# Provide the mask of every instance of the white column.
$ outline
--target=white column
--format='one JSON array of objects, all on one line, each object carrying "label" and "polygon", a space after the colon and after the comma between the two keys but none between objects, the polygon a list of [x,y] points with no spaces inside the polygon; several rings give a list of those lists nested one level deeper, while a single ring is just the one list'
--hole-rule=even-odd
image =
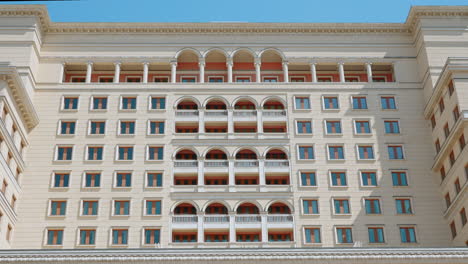
[{"label": "white column", "polygon": [[232,108],[228,108],[227,110],[228,116],[228,135],[234,133],[234,127],[233,114],[233,110]]},{"label": "white column", "polygon": [[261,237],[262,235],[261,239],[263,243],[267,243],[268,241],[268,232],[267,213],[265,212],[261,212],[261,226],[262,228],[261,233],[262,231]]},{"label": "white column", "polygon": [[198,224],[197,241],[199,243],[203,243],[204,241],[204,212],[199,212],[197,213],[198,219]]},{"label": "white column", "polygon": [[171,64],[171,83],[176,83],[176,74],[177,62],[175,61],[173,61],[169,64]]},{"label": "white column", "polygon": [[200,59],[199,64],[199,83],[204,83],[205,81],[205,68],[206,62],[204,60]]},{"label": "white column", "polygon": [[227,63],[226,61],[227,69],[227,73],[228,83],[232,83],[233,81],[233,62],[232,58],[228,58]]},{"label": "white column", "polygon": [[236,242],[236,238],[235,221],[235,217],[236,213],[234,212],[229,212],[229,241],[230,243],[234,243]]},{"label": "white column", "polygon": [[63,61],[60,65],[59,74],[59,83],[63,83],[64,81],[64,75],[66,63],[64,62]]},{"label": "white column", "polygon": [[201,135],[205,133],[205,126],[204,113],[204,109],[200,109],[198,110],[199,114],[198,112],[199,118],[199,127],[198,131],[199,135]]},{"label": "white column", "polygon": [[266,185],[265,168],[265,161],[262,157],[261,159],[258,159],[259,165],[259,184],[260,186],[264,186]]},{"label": "white column", "polygon": [[229,176],[228,180],[228,184],[230,187],[234,187],[235,185],[235,167],[234,169],[235,164],[235,160],[231,158],[228,162],[229,162],[228,173]]},{"label": "white column", "polygon": [[283,62],[282,66],[283,66],[284,82],[284,83],[288,83],[289,81],[288,63],[289,62]]},{"label": "white column", "polygon": [[312,82],[314,83],[318,82],[316,68],[316,64],[318,63],[313,62],[311,64],[310,62],[311,74],[312,78]]},{"label": "white column", "polygon": [[340,80],[340,82],[344,83],[345,81],[344,65],[344,63],[343,62],[339,62],[338,64],[338,68]]},{"label": "white column", "polygon": [[149,66],[149,62],[144,62],[143,65],[143,83],[148,83],[148,76]]},{"label": "white column", "polygon": [[262,109],[257,109],[257,134],[261,135],[262,133],[263,135],[263,122],[262,113]]},{"label": "white column", "polygon": [[198,186],[204,186],[204,159],[200,157],[198,160]]},{"label": "white column", "polygon": [[257,83],[261,83],[261,62],[258,60],[257,59],[254,63],[256,74],[256,81]]},{"label": "white column", "polygon": [[86,79],[85,82],[87,83],[91,83],[92,70],[93,66],[93,62],[88,62],[87,65]]},{"label": "white column", "polygon": [[114,64],[115,68],[114,77],[113,83],[119,83],[120,81],[120,76],[121,66],[121,62],[115,62]]},{"label": "white column", "polygon": [[368,82],[373,82],[372,75],[373,77],[372,70],[372,63],[370,62],[368,62],[364,65],[366,65],[366,69],[367,73]]},{"label": "white column", "polygon": [[396,62],[392,62],[392,68],[391,68],[392,70],[392,74],[393,82],[396,82],[396,72],[395,70]]}]

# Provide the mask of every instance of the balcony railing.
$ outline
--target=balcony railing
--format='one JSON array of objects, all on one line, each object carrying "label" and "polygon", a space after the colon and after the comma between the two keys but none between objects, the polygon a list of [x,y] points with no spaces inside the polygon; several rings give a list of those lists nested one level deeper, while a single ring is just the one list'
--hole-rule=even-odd
[{"label": "balcony railing", "polygon": [[229,221],[229,216],[227,215],[209,215],[204,217],[204,222],[207,223],[228,223]]},{"label": "balcony railing", "polygon": [[292,223],[293,221],[293,216],[291,215],[268,215],[267,217],[267,221],[270,223]]},{"label": "balcony railing", "polygon": [[282,160],[268,161],[269,160],[265,161],[265,166],[268,167],[289,167],[289,161],[287,160]]},{"label": "balcony railing", "polygon": [[175,161],[174,163],[174,167],[198,167],[198,161],[189,160],[183,161],[178,160],[180,161]]},{"label": "balcony railing", "polygon": [[175,223],[197,223],[198,221],[198,216],[196,215],[176,215],[172,216],[172,222]]},{"label": "balcony railing", "polygon": [[261,216],[259,215],[237,215],[235,218],[235,222],[238,223],[260,223],[261,221]]},{"label": "balcony railing", "polygon": [[206,168],[207,167],[227,167],[229,166],[229,162],[224,160],[219,160],[221,161],[205,161],[204,163]]},{"label": "balcony railing", "polygon": [[268,117],[282,117],[286,116],[286,111],[284,110],[263,110],[263,116]]},{"label": "balcony railing", "polygon": [[255,110],[234,110],[234,116],[239,117],[253,117],[257,115],[257,111]]},{"label": "balcony railing", "polygon": [[228,113],[227,110],[206,110],[205,112],[205,116],[212,116],[214,117],[219,116],[227,116]]},{"label": "balcony railing", "polygon": [[236,161],[235,163],[235,167],[258,167],[258,161],[252,160],[246,160],[244,161]]},{"label": "balcony railing", "polygon": [[198,116],[198,110],[176,110],[176,116],[183,116],[187,117],[188,116]]}]

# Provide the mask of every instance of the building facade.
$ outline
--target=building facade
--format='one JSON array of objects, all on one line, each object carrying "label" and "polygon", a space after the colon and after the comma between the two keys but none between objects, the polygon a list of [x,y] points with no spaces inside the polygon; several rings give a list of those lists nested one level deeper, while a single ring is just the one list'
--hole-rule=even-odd
[{"label": "building facade", "polygon": [[[114,23],[59,23],[50,21],[45,7],[36,5],[1,5],[0,10],[1,140],[0,247],[12,250],[2,255],[7,261],[47,261],[41,250],[48,249],[53,258],[68,254],[70,261],[82,261],[86,258],[116,260],[123,254],[136,261],[157,260],[160,256],[148,250],[157,248],[169,260],[179,252],[190,255],[184,260],[201,261],[195,255],[209,252],[265,260],[294,258],[303,261],[323,261],[330,252],[322,248],[338,248],[350,257],[332,260],[350,262],[354,254],[387,260],[386,256],[412,257],[424,261],[466,261],[466,249],[429,249],[441,247],[460,247],[468,245],[467,208],[468,155],[465,141],[468,133],[468,7],[413,7],[405,24],[374,24],[204,23],[200,24]],[[31,258],[21,257],[14,250],[31,250]],[[119,249],[126,253],[102,253],[97,249]],[[412,251],[392,251],[394,247],[417,248]],[[267,248],[302,248],[288,251]],[[349,247],[364,247],[370,249],[354,251]]]}]

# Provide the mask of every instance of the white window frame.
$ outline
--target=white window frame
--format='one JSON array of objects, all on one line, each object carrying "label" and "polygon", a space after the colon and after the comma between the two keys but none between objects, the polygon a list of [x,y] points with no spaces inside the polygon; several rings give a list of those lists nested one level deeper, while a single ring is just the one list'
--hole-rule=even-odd
[{"label": "white window frame", "polygon": [[[72,137],[76,135],[76,132],[78,124],[78,120],[76,119],[60,119],[59,121],[58,119],[58,124],[57,131],[56,135],[62,137]],[[61,127],[63,122],[74,122],[75,124],[75,130],[73,134],[62,134],[61,131]]]},{"label": "white window frame", "polygon": [[[135,160],[135,145],[131,144],[117,144],[115,150],[115,161],[120,162],[131,162]],[[132,159],[124,160],[120,160],[119,157],[119,151],[120,147],[131,147],[133,148],[133,152]]]},{"label": "white window frame", "polygon": [[[154,76],[153,77],[152,82],[155,83],[170,83],[170,77],[165,75],[159,76],[160,75],[156,75]],[[168,81],[166,82],[156,82],[156,79],[165,79]]]},{"label": "white window frame", "polygon": [[[298,144],[296,145],[297,159],[299,161],[314,161],[316,160],[315,145],[314,143],[310,144],[305,143],[303,144]],[[301,159],[300,156],[300,150],[299,150],[301,146],[311,146],[313,151],[312,150],[314,158],[312,159]]]},{"label": "white window frame", "polygon": [[[127,197],[128,198],[112,198],[111,203],[111,216],[114,217],[130,217],[132,214],[131,209],[132,211],[132,199]],[[115,212],[115,202],[117,201],[128,201],[129,203],[129,214],[127,215],[116,215]]]},{"label": "white window frame", "polygon": [[[163,201],[162,197],[146,197],[143,199],[143,203],[142,207],[143,209],[142,216],[145,217],[162,217],[163,215]],[[161,214],[157,215],[149,215],[145,212],[147,212],[147,201],[160,201],[161,205]]]},{"label": "white window frame", "polygon": [[[399,236],[399,243],[403,245],[408,245],[408,244],[412,245],[419,244],[419,236],[417,226],[416,224],[397,224]],[[414,229],[415,236],[416,240],[415,242],[409,242],[403,243],[401,240],[401,235],[400,228],[403,227],[409,227]]]},{"label": "white window frame", "polygon": [[[310,97],[310,95],[302,95],[298,94],[300,95],[294,95],[293,97],[293,101],[294,111],[301,111],[308,112],[312,111],[312,103]],[[296,103],[296,98],[300,97],[298,98],[303,97],[304,97],[308,98],[309,102],[309,104],[310,108],[308,109],[298,109]]]},{"label": "white window frame", "polygon": [[[301,188],[315,188],[319,187],[319,183],[317,177],[317,171],[312,169],[310,170],[307,169],[303,170],[299,169],[297,172],[298,182],[300,183],[299,186]],[[304,173],[315,173],[315,179],[316,185],[310,186],[306,186],[302,185],[302,181],[301,174]]]},{"label": "white window frame", "polygon": [[[162,170],[146,170],[144,173],[144,177],[145,177],[144,181],[144,185],[143,188],[150,189],[159,189],[163,188],[164,184],[164,171]],[[152,187],[148,186],[148,173],[161,173],[163,182],[161,186],[156,186]]]},{"label": "white window frame", "polygon": [[[73,161],[74,153],[74,145],[68,144],[59,144],[55,146],[54,162],[61,162],[65,163],[67,162],[71,162]],[[72,149],[71,159],[69,160],[58,160],[58,156],[59,152],[58,151],[59,147],[71,147]]]},{"label": "white window frame", "polygon": [[[328,119],[324,119],[323,122],[323,126],[325,135],[338,136],[342,136],[343,134],[343,123],[341,119],[334,118],[330,118]],[[327,122],[329,121],[336,122],[336,121],[340,122],[340,125],[341,133],[329,133],[327,130]]]},{"label": "white window frame", "polygon": [[[249,83],[253,81],[252,80],[251,76],[235,76],[235,78],[234,82],[236,82],[237,84],[238,80],[237,82],[238,78],[244,79],[247,79],[248,77]],[[240,83],[242,83],[241,81]]]},{"label": "white window frame", "polygon": [[[82,174],[82,179],[81,188],[84,189],[93,189],[93,190],[101,188],[102,184],[102,171],[100,170],[84,170]],[[86,174],[89,174],[87,173],[98,174],[98,172],[101,176],[100,182],[100,186],[96,187],[86,187]]]},{"label": "white window frame", "polygon": [[[378,97],[380,106],[380,110],[383,111],[395,111],[399,110],[399,106],[397,98],[398,97],[394,94],[379,94]],[[395,109],[384,109],[382,103],[382,97],[393,97],[395,102]]]},{"label": "white window frame", "polygon": [[[117,170],[113,172],[113,181],[112,188],[119,189],[119,190],[126,189],[131,189],[133,186],[134,174],[132,170]],[[121,186],[123,187],[117,186],[117,175],[120,173],[130,173],[130,186]]]},{"label": "white window frame", "polygon": [[[383,205],[382,201],[382,197],[380,196],[365,196],[361,198],[361,204],[364,212],[366,216],[380,216],[384,215]],[[379,201],[380,213],[381,214],[377,214],[367,213],[366,210],[366,205],[365,203],[366,199],[378,200]]]},{"label": "white window frame", "polygon": [[[180,76],[179,77],[179,82],[182,83],[190,84],[192,83],[196,83],[200,82],[198,80],[198,76],[196,75],[182,75]],[[193,82],[183,82],[183,78],[184,79],[187,78],[194,78],[195,81]]]},{"label": "white window frame", "polygon": [[[105,145],[95,144],[90,144],[85,146],[84,160],[88,162],[103,162],[105,159]],[[100,160],[89,160],[89,147],[102,147],[102,159]]]},{"label": "white window frame", "polygon": [[[68,206],[68,199],[66,198],[53,198],[48,200],[48,204],[47,217],[54,218],[64,218],[67,216]],[[65,201],[66,205],[65,206],[65,214],[63,215],[52,215],[52,202],[53,202],[55,201],[59,202],[60,201]]]},{"label": "white window frame", "polygon": [[[355,136],[368,136],[373,134],[372,131],[372,126],[371,119],[365,118],[361,119],[361,118],[357,119],[353,119],[353,131]],[[369,133],[358,133],[357,128],[357,122],[368,122],[370,131]]]},{"label": "white window frame", "polygon": [[[362,161],[373,161],[377,160],[376,153],[375,151],[374,144],[372,143],[367,144],[363,143],[359,143],[355,145],[355,148],[357,160]],[[359,152],[359,147],[365,147],[363,146],[368,146],[372,147],[372,150],[374,158],[370,159],[361,158]]]},{"label": "white window frame", "polygon": [[[109,230],[108,246],[114,248],[126,248],[129,246],[130,230],[130,226],[111,226]],[[114,229],[123,229],[127,230],[127,244],[113,244],[113,233]]]},{"label": "white window frame", "polygon": [[[322,110],[325,111],[339,111],[341,109],[341,105],[340,101],[339,96],[338,94],[325,94],[321,96]],[[326,97],[330,97],[335,98],[337,99],[338,107],[338,108],[334,109],[336,108],[329,109],[325,108],[325,99]]]},{"label": "white window frame", "polygon": [[[87,198],[89,197],[82,199],[81,198],[80,203],[79,215],[80,217],[91,218],[96,218],[99,216],[100,206],[100,198],[93,198],[91,197]],[[84,202],[87,201],[97,201],[98,203],[97,214],[95,215],[84,215],[83,211],[84,207]],[[95,188],[93,187],[88,187],[91,188]]]},{"label": "white window frame", "polygon": [[[368,111],[370,109],[369,105],[368,94],[354,94],[350,96],[350,109],[354,111]],[[354,98],[357,97],[363,97],[367,100],[366,101],[367,108],[363,109],[355,109],[354,106]]]},{"label": "white window frame", "polygon": [[[134,136],[136,135],[137,127],[137,120],[135,119],[119,119],[117,123],[117,135],[120,136],[124,136],[122,137],[129,136]],[[122,134],[121,127],[121,123],[124,122],[134,122],[134,133],[124,134]]]},{"label": "white window frame", "polygon": [[355,75],[351,74],[347,76],[345,76],[345,83],[353,83],[355,82],[347,82],[346,79],[347,78],[357,78],[357,82],[362,82],[361,79],[362,78],[358,75]]},{"label": "white window frame", "polygon": [[[138,95],[132,94],[128,94],[130,95],[120,95],[119,100],[119,111],[132,112],[136,112],[138,109]],[[123,99],[126,98],[135,98],[136,102],[136,104],[135,102],[136,108],[134,109],[123,109]]]},{"label": "white window frame", "polygon": [[[332,196],[331,199],[331,204],[332,214],[335,216],[351,216],[352,214],[351,197],[347,196],[336,196],[338,197]],[[348,202],[348,207],[349,213],[341,213],[337,214],[335,211],[335,200],[347,200]]]},{"label": "white window frame", "polygon": [[[55,170],[51,172],[50,189],[57,190],[64,190],[70,188],[71,184],[72,177],[71,176],[71,170]],[[54,187],[55,183],[55,175],[58,174],[69,174],[69,186],[67,187]]]},{"label": "white window frame", "polygon": [[[64,94],[63,96],[62,94],[61,100],[60,111],[71,112],[76,112],[80,110],[80,96],[76,94]],[[65,109],[65,99],[71,97],[76,98],[78,99],[77,108],[78,109]]]},{"label": "white window frame", "polygon": [[165,136],[165,133],[159,134],[151,134],[151,122],[163,122],[164,124],[164,130],[166,133],[166,120],[162,119],[149,119],[147,122],[147,131],[146,135],[149,136]]},{"label": "white window frame", "polygon": [[[395,188],[406,188],[411,187],[411,185],[409,173],[409,169],[405,169],[399,168],[393,169],[392,168],[388,169],[389,172],[389,176],[391,177],[392,181],[392,187]],[[406,177],[407,185],[405,186],[397,186],[393,185],[393,180],[392,173],[394,172],[404,172],[406,173]]]},{"label": "white window frame", "polygon": [[[105,136],[107,128],[107,120],[103,119],[91,119],[87,121],[89,122],[88,123],[87,136],[91,136],[96,137],[101,136]],[[91,123],[93,122],[104,122],[104,133],[102,134],[91,134]]]},{"label": "white window frame", "polygon": [[[329,187],[332,188],[348,188],[349,186],[349,179],[348,175],[347,170],[343,169],[330,169],[329,171],[328,169]],[[333,183],[332,177],[332,173],[335,173],[333,172],[341,173],[345,173],[346,183],[346,185],[340,186],[335,186],[331,183]]]},{"label": "white window frame", "polygon": [[[376,188],[380,186],[379,183],[378,171],[374,169],[368,169],[370,170],[364,169],[360,169],[358,172],[359,181],[360,183],[360,187],[365,188]],[[373,186],[374,185],[364,185],[363,182],[363,178],[362,174],[363,172],[365,173],[370,172],[375,173],[376,177],[377,185]]]},{"label": "white window frame", "polygon": [[[317,75],[317,82],[320,83],[332,83],[334,82],[333,77],[332,75]],[[319,80],[321,79],[325,79],[325,78],[330,80],[330,82],[325,82]]]},{"label": "white window frame", "polygon": [[[152,162],[163,162],[164,160],[164,145],[154,145],[150,144],[152,145],[146,145],[145,152],[145,161]],[[150,160],[149,157],[149,148],[151,147],[161,147],[163,150],[163,159],[159,160],[159,159],[154,160]]]},{"label": "white window frame", "polygon": [[[90,111],[99,112],[104,112],[108,110],[109,106],[109,95],[94,95],[90,97],[89,109]],[[107,100],[107,104],[105,109],[94,109],[94,99],[97,98],[106,98]]]},{"label": "white window frame", "polygon": [[[387,157],[389,161],[402,161],[407,160],[406,156],[406,152],[405,149],[404,144],[400,143],[387,143],[386,146],[387,147],[386,150]],[[389,146],[401,146],[403,155],[403,159],[390,159],[390,157],[388,149]]]},{"label": "white window frame", "polygon": [[[355,235],[353,231],[353,226],[351,225],[336,225],[333,227],[334,231],[335,243],[338,245],[353,245],[355,242]],[[340,243],[339,241],[337,232],[338,228],[347,228],[351,229],[351,231],[352,241],[349,243]]]},{"label": "white window frame", "polygon": [[[139,78],[139,82],[135,82],[136,83],[142,83],[143,80],[141,79],[143,79],[142,76],[134,75],[128,75],[126,76],[125,77],[125,82],[128,83],[129,83],[128,81],[129,78]],[[131,83],[130,84],[134,83],[133,82]]]},{"label": "white window frame", "polygon": [[[306,83],[306,77],[301,75],[297,76],[293,75],[294,76],[289,76],[289,82],[296,83],[298,83],[296,82],[292,82],[293,77],[294,79],[298,78],[296,79],[302,79],[304,83],[305,81]],[[297,82],[299,83],[301,83],[301,82]]]},{"label": "white window frame", "polygon": [[[78,228],[77,226],[76,237],[76,242],[75,246],[81,248],[94,248],[96,247],[97,237],[98,227],[96,226],[79,226]],[[80,243],[81,233],[82,230],[94,230],[96,234],[95,235],[94,244],[82,244]]]},{"label": "white window frame", "polygon": [[[296,135],[301,136],[308,136],[313,135],[314,129],[313,120],[311,119],[295,119],[294,123],[295,125],[295,131]],[[311,133],[299,133],[298,130],[298,122],[310,122],[311,126]]]},{"label": "white window frame", "polygon": [[[396,136],[404,134],[402,132],[401,123],[399,118],[384,118],[383,121],[383,130],[385,135],[389,135],[389,136],[393,135]],[[385,129],[385,121],[396,121],[398,123],[399,133],[387,133]]]},{"label": "white window frame", "polygon": [[[162,95],[152,94],[148,96],[148,111],[155,111],[153,112],[162,111],[166,111],[167,107],[167,98],[166,95]],[[152,98],[164,98],[165,100],[165,105],[166,107],[163,109],[152,109]]]},{"label": "white window frame", "polygon": [[101,75],[103,76],[98,76],[98,83],[104,83],[100,81],[102,80],[100,79],[108,78],[112,78],[112,82],[103,82],[106,83],[114,83],[115,79],[114,81],[114,76],[112,75]]},{"label": "white window frame", "polygon": [[74,79],[80,78],[84,78],[86,81],[86,77],[85,75],[81,76],[80,75],[76,75],[74,76],[70,76],[70,83],[86,83],[84,82],[73,82]]},{"label": "white window frame", "polygon": [[[371,225],[366,225],[367,229],[366,231],[368,231],[367,233],[369,237],[369,227],[370,228],[381,228],[383,232],[383,237],[384,241],[382,242],[370,242],[369,238],[368,236],[368,244],[371,245],[383,245],[387,244],[387,236],[386,232],[385,225],[379,225],[369,224]],[[400,240],[401,242],[401,239]]]},{"label": "white window frame", "polygon": [[[414,201],[412,196],[407,196],[403,195],[401,196],[396,195],[392,196],[393,200],[393,204],[395,211],[394,211],[396,216],[408,216],[415,215],[416,213],[414,206]],[[404,214],[400,214],[397,212],[396,201],[398,199],[406,199],[410,200],[410,204],[412,212],[410,213]]]},{"label": "white window frame", "polygon": [[[278,76],[270,75],[263,75],[261,79],[262,79],[262,83],[277,83],[279,82],[279,78]],[[276,79],[276,82],[265,82],[265,78],[272,78]]]},{"label": "white window frame", "polygon": [[[300,214],[302,215],[300,216],[320,216],[321,211],[320,206],[320,198],[317,196],[313,197],[302,197],[300,200],[301,210]],[[314,213],[305,214],[304,212],[305,212],[304,204],[304,200],[317,200],[318,213],[314,214]]]},{"label": "white window frame", "polygon": [[[346,155],[345,144],[341,143],[328,143],[330,144],[326,144],[327,161],[345,161],[346,159]],[[338,146],[342,147],[343,151],[343,158],[341,159],[331,159],[330,154],[330,147],[336,147],[334,146]]]},{"label": "white window frame", "polygon": [[[304,239],[303,243],[305,244],[303,245],[322,245],[323,241],[322,236],[322,226],[316,225],[304,225],[302,229],[302,234]],[[320,241],[319,243],[311,242],[307,242],[307,238],[306,236],[305,229],[306,229],[309,228],[319,229]]]},{"label": "white window frame", "polygon": [[384,78],[385,82],[385,83],[389,82],[387,76],[385,75],[380,75],[376,74],[378,75],[373,74],[372,79],[373,82],[373,78],[377,78],[375,77],[380,78]]},{"label": "white window frame", "polygon": [[[44,228],[43,235],[43,247],[50,248],[62,248],[64,244],[65,232],[65,227],[63,226],[48,226]],[[62,244],[58,245],[50,245],[46,242],[48,242],[48,231],[51,230],[62,230],[62,235],[63,233],[62,240]]]},{"label": "white window frame", "polygon": [[160,232],[160,237],[159,239],[161,243],[161,240],[161,236],[163,228],[162,226],[145,226],[141,227],[141,247],[152,248],[156,247],[159,248],[161,244],[162,243],[152,244],[146,244],[145,241],[145,233],[146,229],[158,229]]},{"label": "white window frame", "polygon": [[[223,75],[211,75],[207,76],[207,79],[208,83],[212,83],[210,82],[210,78],[221,78],[222,80],[221,84],[222,83],[224,83],[225,79]],[[216,83],[218,82],[213,82]]]}]

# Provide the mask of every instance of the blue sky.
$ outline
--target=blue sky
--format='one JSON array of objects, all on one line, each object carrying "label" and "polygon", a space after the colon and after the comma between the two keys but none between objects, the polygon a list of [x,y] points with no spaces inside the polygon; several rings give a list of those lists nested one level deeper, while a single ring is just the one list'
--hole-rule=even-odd
[{"label": "blue sky", "polygon": [[[406,18],[408,11],[412,5],[468,5],[468,0],[235,0],[231,1],[225,0],[74,0],[76,1],[52,2],[20,2],[26,4],[44,4],[48,6],[50,15],[53,21],[58,22],[202,22],[225,21],[260,22],[403,22]],[[10,4],[16,2],[6,2]]]}]

